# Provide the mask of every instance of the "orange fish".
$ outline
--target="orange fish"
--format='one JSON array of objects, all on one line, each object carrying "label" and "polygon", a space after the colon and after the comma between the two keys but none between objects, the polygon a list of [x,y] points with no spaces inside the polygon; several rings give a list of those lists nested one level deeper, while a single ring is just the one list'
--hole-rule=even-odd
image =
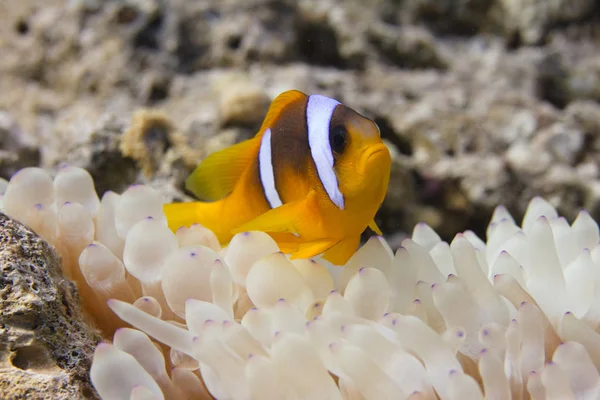
[{"label": "orange fish", "polygon": [[198,223],[213,231],[223,246],[237,233],[254,230],[264,231],[273,237],[282,251],[294,258],[308,258],[319,255],[335,265],[344,265],[360,245],[360,235],[368,226],[378,234],[382,234],[373,219],[386,194],[390,175],[391,159],[389,151],[382,141],[377,125],[371,120],[331,98],[320,95],[309,95],[294,90],[281,93],[272,103],[258,133],[252,138],[210,155],[204,159],[186,181],[186,188],[203,201],[167,204],[163,207],[171,230],[175,231],[180,227]]}]

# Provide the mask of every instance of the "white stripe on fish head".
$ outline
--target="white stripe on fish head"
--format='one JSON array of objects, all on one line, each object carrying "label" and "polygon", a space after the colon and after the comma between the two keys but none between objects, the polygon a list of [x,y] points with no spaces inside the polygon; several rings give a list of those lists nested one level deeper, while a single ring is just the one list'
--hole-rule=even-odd
[{"label": "white stripe on fish head", "polygon": [[263,134],[259,151],[259,165],[260,179],[266,199],[273,209],[282,205],[282,202],[276,188],[272,161],[271,138],[271,131],[269,127]]},{"label": "white stripe on fish head", "polygon": [[340,209],[344,210],[344,198],[339,189],[337,178],[333,168],[334,160],[329,138],[330,122],[334,111],[339,102],[331,98],[320,95],[311,95],[308,100],[306,114],[307,121],[309,146],[311,150],[311,154],[316,166],[319,177],[331,201]]}]

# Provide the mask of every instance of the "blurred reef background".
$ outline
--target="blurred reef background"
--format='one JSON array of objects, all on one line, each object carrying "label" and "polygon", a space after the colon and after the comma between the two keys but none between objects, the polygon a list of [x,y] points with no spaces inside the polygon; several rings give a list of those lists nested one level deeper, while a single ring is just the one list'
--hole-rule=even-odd
[{"label": "blurred reef background", "polygon": [[571,221],[582,207],[600,219],[600,6],[597,0],[198,0],[21,0],[0,2],[0,176],[8,178],[20,168],[33,165],[52,169],[64,162],[90,170],[100,196],[107,190],[121,191],[134,182],[151,184],[170,200],[191,199],[182,192],[183,180],[203,156],[254,135],[261,123],[271,99],[286,89],[330,95],[376,121],[391,150],[394,162],[388,195],[377,220],[393,245],[420,220],[426,222],[446,239],[468,228],[485,237],[485,227],[495,206],[503,203],[519,221],[530,198],[541,194]]}]

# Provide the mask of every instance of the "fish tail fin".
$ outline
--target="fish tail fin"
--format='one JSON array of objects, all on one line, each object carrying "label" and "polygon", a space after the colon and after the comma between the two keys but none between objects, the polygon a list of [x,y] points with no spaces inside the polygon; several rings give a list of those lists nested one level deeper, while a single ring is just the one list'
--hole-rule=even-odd
[{"label": "fish tail fin", "polygon": [[190,227],[193,224],[197,223],[213,231],[218,238],[220,242],[223,242],[219,229],[220,225],[218,217],[220,214],[217,208],[220,207],[219,202],[204,202],[196,201],[192,202],[171,203],[163,205],[163,210],[167,219],[168,226],[174,233],[182,226]]}]

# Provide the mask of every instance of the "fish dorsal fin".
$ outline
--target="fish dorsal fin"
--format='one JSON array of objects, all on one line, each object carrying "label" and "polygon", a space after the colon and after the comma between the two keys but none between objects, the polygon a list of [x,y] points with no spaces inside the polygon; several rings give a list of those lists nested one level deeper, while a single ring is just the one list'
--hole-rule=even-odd
[{"label": "fish dorsal fin", "polygon": [[296,101],[304,100],[308,95],[296,90],[289,90],[278,95],[272,102],[265,118],[259,132],[260,136],[268,128],[272,127],[277,119],[280,115],[282,110],[288,105]]},{"label": "fish dorsal fin", "polygon": [[244,141],[217,152],[213,153],[203,160],[189,176],[186,180],[185,185],[187,189],[200,199],[206,201],[215,201],[221,199],[231,193],[235,185],[244,171],[256,156],[260,142],[254,138]]},{"label": "fish dorsal fin", "polygon": [[186,188],[200,199],[206,201],[215,201],[221,199],[230,193],[244,171],[257,155],[260,145],[260,140],[265,130],[272,126],[280,115],[284,107],[296,101],[306,98],[305,94],[296,90],[289,90],[278,95],[271,104],[260,129],[255,137],[210,155],[204,159],[186,180]]}]

